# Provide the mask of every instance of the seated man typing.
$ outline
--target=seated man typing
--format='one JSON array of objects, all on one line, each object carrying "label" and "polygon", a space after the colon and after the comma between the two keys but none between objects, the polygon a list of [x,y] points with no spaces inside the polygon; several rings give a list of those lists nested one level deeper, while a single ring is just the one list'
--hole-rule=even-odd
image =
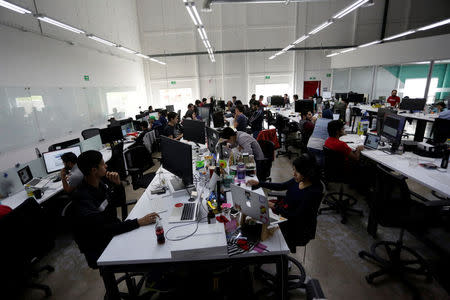
[{"label": "seated man typing", "polygon": [[341,120],[335,120],[328,123],[328,127],[327,128],[329,136],[325,142],[324,147],[342,154],[347,158],[345,159],[359,160],[360,154],[364,147],[365,146],[359,145],[354,152],[345,142],[339,140],[340,137],[345,135],[344,124]]},{"label": "seated man typing", "polygon": [[[158,215],[155,213],[151,213],[139,219],[129,219],[123,222],[116,217],[116,209],[114,204],[125,200],[125,192],[123,187],[120,183],[119,175],[114,172],[107,172],[107,166],[103,160],[101,152],[91,150],[82,153],[78,158],[78,166],[85,178],[74,193],[72,199],[73,203],[74,231],[74,235],[81,252],[85,254],[89,266],[95,268],[97,260],[108,244],[114,236],[136,229],[136,228],[154,223]],[[101,180],[106,177],[107,184]]]}]

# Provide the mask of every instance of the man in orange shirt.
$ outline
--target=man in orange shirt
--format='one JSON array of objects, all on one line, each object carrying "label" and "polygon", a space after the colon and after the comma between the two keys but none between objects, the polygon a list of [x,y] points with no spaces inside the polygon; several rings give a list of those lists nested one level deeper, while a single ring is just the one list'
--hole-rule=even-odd
[{"label": "man in orange shirt", "polygon": [[399,105],[400,101],[400,97],[397,96],[397,90],[392,90],[391,94],[392,95],[388,97],[387,102],[388,103],[393,107],[397,107]]}]

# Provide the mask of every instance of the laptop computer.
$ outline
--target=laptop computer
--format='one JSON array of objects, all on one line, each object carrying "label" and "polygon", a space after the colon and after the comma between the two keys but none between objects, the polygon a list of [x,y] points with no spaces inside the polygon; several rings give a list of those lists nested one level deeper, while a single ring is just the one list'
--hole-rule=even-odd
[{"label": "laptop computer", "polygon": [[196,199],[192,199],[188,197],[183,197],[183,200],[176,203],[172,206],[172,210],[168,220],[169,223],[178,223],[193,222],[197,221],[198,216],[199,212],[199,208],[201,204],[199,200],[200,195]]},{"label": "laptop computer", "polygon": [[364,144],[364,148],[368,150],[376,150],[378,147],[381,137],[377,135],[369,134],[366,137]]},{"label": "laptop computer", "polygon": [[27,166],[19,170],[17,173],[23,185],[29,185],[32,187],[41,189],[51,180],[50,178],[46,178],[42,179],[43,178],[35,178],[33,177],[29,166],[27,164]]},{"label": "laptop computer", "polygon": [[233,184],[230,185],[231,189],[232,197],[234,205],[238,209],[244,214],[251,217],[256,220],[264,224],[277,224],[286,221],[287,219],[278,215],[274,214],[268,205],[268,201],[265,195],[258,194],[250,189],[244,188]]}]

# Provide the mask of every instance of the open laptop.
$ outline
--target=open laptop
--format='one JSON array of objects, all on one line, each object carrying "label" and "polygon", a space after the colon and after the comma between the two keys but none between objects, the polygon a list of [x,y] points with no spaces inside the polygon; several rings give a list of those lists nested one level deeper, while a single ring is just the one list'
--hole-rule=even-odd
[{"label": "open laptop", "polygon": [[50,178],[46,178],[42,179],[43,178],[35,178],[33,177],[29,166],[27,164],[27,166],[19,170],[17,173],[23,185],[29,185],[32,187],[42,189],[50,180]]},{"label": "open laptop", "polygon": [[287,219],[275,214],[271,210],[268,205],[268,201],[266,197],[248,189],[232,184],[231,185],[231,190],[233,202],[236,207],[244,214],[251,217],[256,220],[264,224],[277,224],[286,221]]},{"label": "open laptop", "polygon": [[188,197],[179,197],[184,200],[179,201],[172,206],[172,210],[168,220],[169,223],[179,223],[192,222],[197,221],[198,216],[199,212],[199,208],[201,204],[199,200],[200,195],[196,199],[192,199]]},{"label": "open laptop", "polygon": [[369,134],[366,137],[364,144],[364,148],[368,150],[376,150],[378,147],[381,137],[377,135]]}]

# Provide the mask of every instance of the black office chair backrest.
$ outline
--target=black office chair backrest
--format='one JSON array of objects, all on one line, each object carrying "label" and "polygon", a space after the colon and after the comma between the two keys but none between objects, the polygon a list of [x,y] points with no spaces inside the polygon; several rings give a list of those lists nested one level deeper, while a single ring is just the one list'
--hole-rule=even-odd
[{"label": "black office chair backrest", "polygon": [[351,115],[354,116],[361,116],[362,114],[361,109],[357,107],[352,107],[351,110]]},{"label": "black office chair backrest", "polygon": [[324,160],[324,174],[326,182],[336,182],[340,183],[342,182],[346,182],[347,175],[346,160],[344,155],[336,151],[334,151],[324,146],[323,148]]},{"label": "black office chair backrest", "polygon": [[143,172],[150,168],[154,165],[151,154],[148,151],[144,146],[136,146],[125,151],[124,154],[128,169],[137,169]]},{"label": "black office chair backrest", "polygon": [[258,143],[260,146],[264,155],[264,158],[269,159],[272,161],[274,160],[274,149],[275,151],[274,143],[268,140],[259,140]]},{"label": "black office chair backrest", "polygon": [[90,128],[82,131],[81,134],[84,140],[85,140],[98,135],[100,134],[100,129],[98,128]]},{"label": "black office chair backrest", "polygon": [[112,147],[112,154],[111,158],[108,162],[108,170],[113,171],[119,173],[119,176],[121,180],[125,180],[126,179],[126,175],[125,162],[123,156],[124,149],[124,145],[123,142],[118,143]]}]

